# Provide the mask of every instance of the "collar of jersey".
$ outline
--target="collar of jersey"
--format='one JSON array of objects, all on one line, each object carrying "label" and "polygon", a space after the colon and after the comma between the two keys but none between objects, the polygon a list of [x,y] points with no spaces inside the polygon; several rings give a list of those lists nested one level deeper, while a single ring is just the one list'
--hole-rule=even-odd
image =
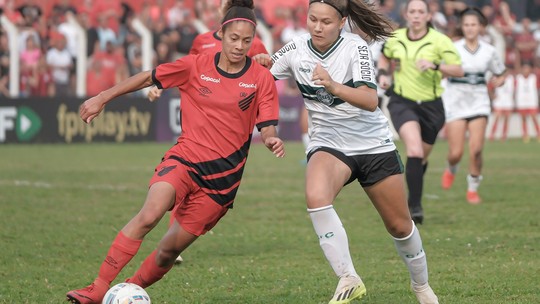
[{"label": "collar of jersey", "polygon": [[215,67],[219,74],[227,78],[229,78],[233,79],[238,78],[244,75],[250,67],[252,62],[251,58],[248,56],[246,56],[246,63],[244,67],[239,72],[235,73],[229,73],[225,71],[218,67],[219,60],[220,58],[221,52],[217,52],[214,57],[214,59]]},{"label": "collar of jersey", "polygon": [[311,37],[308,41],[308,46],[311,51],[318,57],[321,59],[324,59],[331,55],[334,51],[340,44],[343,40],[343,36],[339,36],[326,52],[322,53],[318,50],[317,51],[316,47],[313,45]]}]

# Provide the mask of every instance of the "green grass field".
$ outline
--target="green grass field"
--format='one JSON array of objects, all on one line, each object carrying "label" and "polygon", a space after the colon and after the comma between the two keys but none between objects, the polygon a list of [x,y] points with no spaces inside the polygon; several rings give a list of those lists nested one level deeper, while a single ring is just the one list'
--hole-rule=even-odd
[{"label": "green grass field", "polygon": [[[68,290],[85,286],[93,280],[111,242],[119,230],[139,209],[145,197],[147,182],[169,144],[141,144],[19,145],[0,145],[0,303],[62,303]],[[301,143],[287,143],[287,157],[278,160],[260,145],[253,145],[235,207],[215,228],[182,254],[186,262],[173,268],[163,280],[146,289],[155,303],[327,303],[337,282],[320,249],[307,214],[303,197],[304,166],[298,162],[303,156]],[[439,182],[445,164],[446,142],[440,141],[433,152],[426,178],[424,195],[425,223],[420,228],[428,258],[431,284],[443,304],[518,303],[540,303],[540,143],[523,144],[519,141],[486,143],[484,181],[480,190],[485,203],[477,206],[468,205],[465,201],[467,160],[463,161],[453,189],[447,192],[440,189]],[[410,290],[408,274],[377,214],[359,185],[355,183],[346,187],[334,204],[348,232],[354,261],[368,289],[367,297],[355,303],[416,303]],[[129,277],[155,246],[166,229],[166,220],[148,235],[139,253],[119,276],[115,283]]]}]

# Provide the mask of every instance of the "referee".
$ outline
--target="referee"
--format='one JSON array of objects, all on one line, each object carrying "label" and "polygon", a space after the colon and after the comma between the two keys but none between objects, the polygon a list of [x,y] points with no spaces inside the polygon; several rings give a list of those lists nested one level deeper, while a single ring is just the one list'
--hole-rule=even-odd
[{"label": "referee", "polygon": [[431,15],[428,4],[423,0],[409,0],[406,7],[405,16],[408,26],[395,31],[394,36],[388,39],[383,46],[382,53],[378,62],[378,81],[380,86],[388,91],[390,95],[388,107],[393,125],[398,132],[406,147],[407,160],[405,173],[409,192],[408,203],[411,216],[415,223],[422,224],[424,216],[421,201],[423,185],[423,176],[427,167],[427,160],[437,136],[445,121],[445,113],[441,97],[443,89],[440,83],[443,76],[460,77],[464,75],[459,55],[450,38],[432,28],[430,23]]}]

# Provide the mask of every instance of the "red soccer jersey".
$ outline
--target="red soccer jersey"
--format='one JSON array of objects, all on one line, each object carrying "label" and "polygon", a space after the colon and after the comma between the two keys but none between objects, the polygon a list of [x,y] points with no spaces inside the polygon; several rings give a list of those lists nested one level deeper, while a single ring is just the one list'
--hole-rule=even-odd
[{"label": "red soccer jersey", "polygon": [[232,203],[239,185],[247,157],[254,125],[260,128],[271,125],[277,125],[279,110],[278,96],[273,77],[269,70],[254,62],[248,56],[245,68],[236,74],[230,74],[217,67],[221,53],[211,54],[207,52],[199,55],[188,55],[174,62],[159,65],[152,73],[153,81],[159,89],[178,87],[181,93],[181,111],[182,133],[178,139],[178,143],[166,154],[165,158],[172,158],[191,168],[190,176],[212,199],[221,205],[228,205]]},{"label": "red soccer jersey", "polygon": [[[203,34],[198,35],[194,40],[191,48],[189,54],[200,54],[206,52],[215,53],[221,51],[222,47],[222,39],[217,35],[217,31],[213,32],[207,32]],[[251,47],[247,54],[250,58],[260,53],[269,54],[265,47],[261,40],[255,35]]]}]

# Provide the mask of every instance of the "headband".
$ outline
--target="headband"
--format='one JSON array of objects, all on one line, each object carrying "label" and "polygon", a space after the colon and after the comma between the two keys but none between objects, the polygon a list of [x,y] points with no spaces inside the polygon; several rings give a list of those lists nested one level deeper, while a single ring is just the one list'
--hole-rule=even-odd
[{"label": "headband", "polygon": [[222,27],[231,22],[236,21],[245,21],[250,23],[254,26],[257,27],[256,23],[253,21],[249,19],[245,18],[233,18],[223,22],[221,26]]},{"label": "headband", "polygon": [[325,0],[311,0],[309,4],[311,4],[317,2],[326,4],[334,8],[339,13],[341,17],[344,17],[344,13],[335,5],[330,2],[328,2]]}]

